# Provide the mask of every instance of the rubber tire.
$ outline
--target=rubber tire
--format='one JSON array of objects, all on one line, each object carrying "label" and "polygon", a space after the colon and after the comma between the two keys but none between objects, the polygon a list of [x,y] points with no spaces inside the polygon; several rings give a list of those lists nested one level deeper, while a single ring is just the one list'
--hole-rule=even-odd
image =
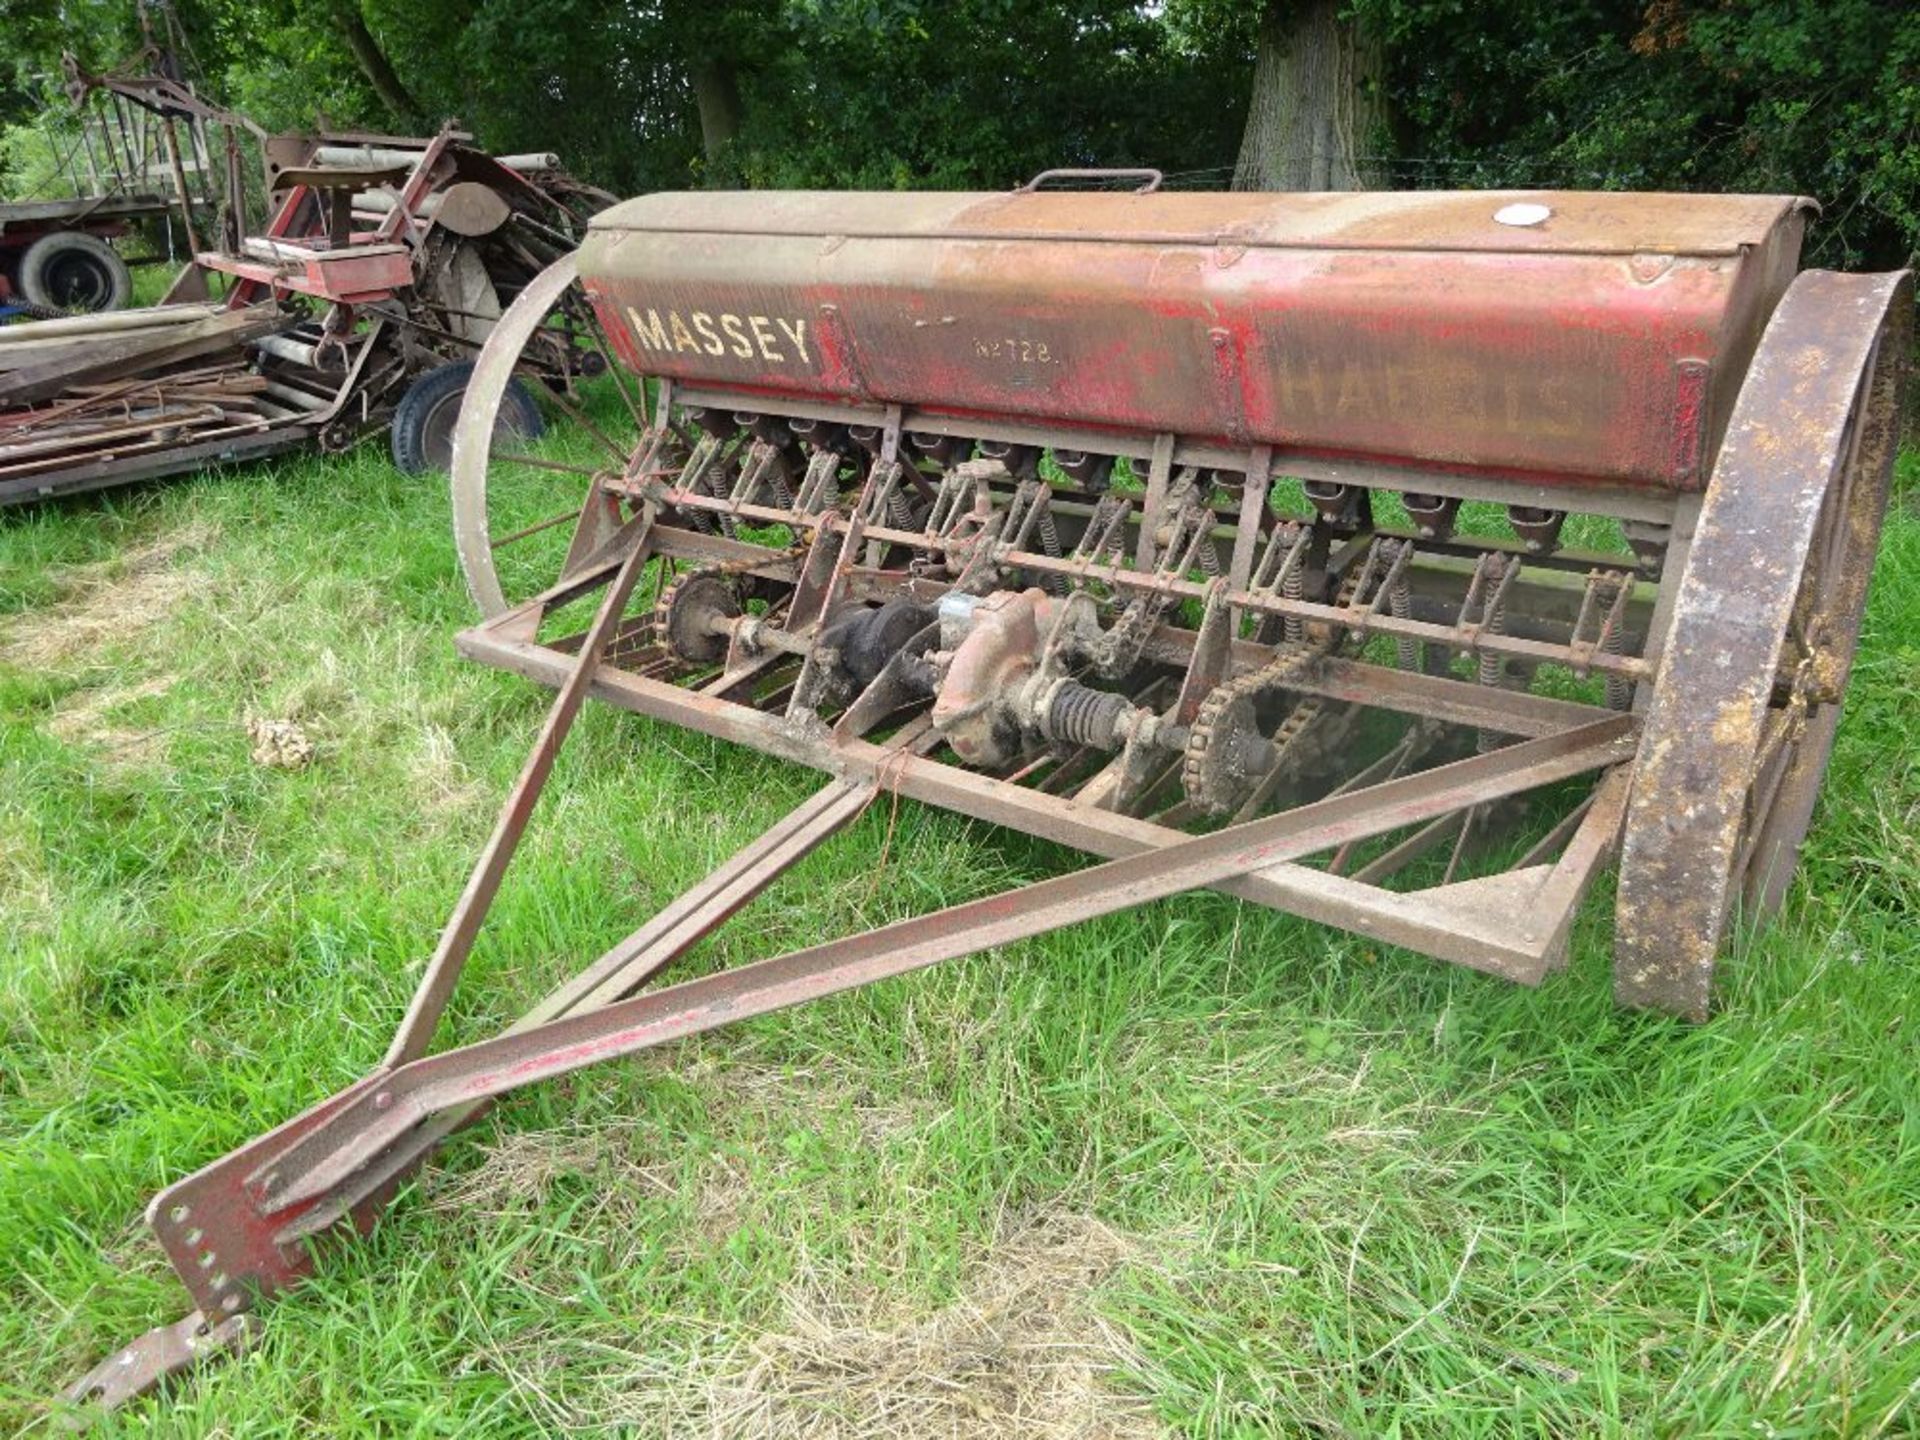
[{"label": "rubber tire", "polygon": [[[19,290],[29,302],[65,313],[110,311],[125,307],[132,295],[132,278],[126,263],[111,247],[97,237],[79,231],[55,231],[37,239],[24,251],[19,268]],[[74,307],[53,289],[53,269],[61,263],[81,260],[91,264],[105,283],[105,303]]]},{"label": "rubber tire", "polygon": [[[415,379],[395,409],[390,428],[390,446],[394,465],[407,475],[420,475],[448,469],[454,424],[474,367],[473,361],[459,361],[440,366]],[[505,427],[508,432],[537,440],[544,432],[544,420],[528,389],[516,378],[507,387],[494,433]],[[444,445],[444,455],[435,453]]]}]

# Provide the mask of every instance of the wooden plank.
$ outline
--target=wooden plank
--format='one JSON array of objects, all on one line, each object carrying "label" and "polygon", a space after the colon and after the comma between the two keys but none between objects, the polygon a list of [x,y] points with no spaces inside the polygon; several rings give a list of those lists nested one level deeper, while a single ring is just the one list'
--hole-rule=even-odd
[{"label": "wooden plank", "polygon": [[252,340],[293,327],[298,319],[275,308],[259,308],[211,317],[186,327],[124,337],[109,336],[77,353],[23,367],[0,378],[0,406],[27,405],[54,398],[76,386],[117,379],[227,350],[237,350]]}]

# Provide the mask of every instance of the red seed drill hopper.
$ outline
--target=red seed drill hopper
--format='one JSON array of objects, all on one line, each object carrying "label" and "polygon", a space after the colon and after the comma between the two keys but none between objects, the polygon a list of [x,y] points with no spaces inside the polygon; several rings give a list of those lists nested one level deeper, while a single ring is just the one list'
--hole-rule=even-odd
[{"label": "red seed drill hopper", "polygon": [[[597,216],[582,251],[534,280],[503,316],[478,364],[454,447],[458,544],[484,622],[458,639],[463,653],[557,688],[553,709],[379,1070],[158,1196],[148,1217],[198,1310],[111,1358],[73,1392],[110,1402],[247,1333],[250,1311],[311,1268],[308,1239],[345,1222],[368,1227],[401,1177],[496,1094],[693,1033],[1202,886],[1532,985],[1561,965],[1581,896],[1617,853],[1615,989],[1621,1002],[1702,1017],[1728,927],[1773,909],[1790,881],[1833,737],[1886,502],[1913,305],[1910,276],[1795,273],[1807,204],[1790,198],[1589,194],[1168,194],[1145,172],[1133,192],[655,194]],[[588,696],[812,766],[828,777],[815,796],[495,1039],[428,1056],[428,1043],[571,721]],[[1101,863],[985,899],[660,988],[647,983],[885,790],[1083,848]],[[537,456],[493,422],[520,360],[597,321],[620,395],[586,420],[596,461]]]}]

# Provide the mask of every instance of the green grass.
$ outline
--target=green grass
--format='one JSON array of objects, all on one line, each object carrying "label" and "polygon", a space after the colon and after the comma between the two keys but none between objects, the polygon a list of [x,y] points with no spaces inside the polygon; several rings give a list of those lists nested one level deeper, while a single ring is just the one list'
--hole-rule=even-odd
[{"label": "green grass", "polygon": [[[1588,905],[1570,971],[1532,992],[1211,896],[1187,897],[709,1036],[516,1097],[404,1192],[372,1238],[328,1256],[310,1287],[272,1308],[259,1347],[115,1418],[108,1433],[531,1435],[615,1425],[632,1434],[1768,1435],[1914,1435],[1920,1325],[1920,1087],[1915,1067],[1920,850],[1920,523],[1910,454],[1875,585],[1864,651],[1807,864],[1781,923],[1725,962],[1718,1018],[1698,1028],[1611,1007],[1606,896]],[[440,483],[403,480],[374,445],[345,459],[246,469],[0,516],[0,1432],[44,1426],[47,1397],[118,1342],[181,1313],[183,1296],[138,1220],[147,1196],[373,1066],[548,700],[545,691],[454,659],[449,636],[467,618]],[[807,794],[811,774],[596,706],[581,719],[479,949],[448,1034],[478,1039]],[[695,963],[737,960],[1058,871],[1062,851],[907,803],[870,813],[759,903]],[[294,720],[318,749],[304,771],[251,762],[248,717]]]}]

